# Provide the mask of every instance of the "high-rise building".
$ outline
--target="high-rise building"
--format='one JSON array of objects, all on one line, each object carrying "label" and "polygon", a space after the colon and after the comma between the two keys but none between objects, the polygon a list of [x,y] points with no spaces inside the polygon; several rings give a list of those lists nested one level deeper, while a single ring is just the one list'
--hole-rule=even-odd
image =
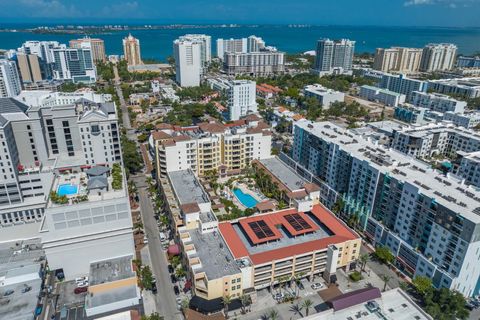
[{"label": "high-rise building", "polygon": [[227,103],[228,111],[228,120],[235,121],[250,114],[257,113],[256,90],[256,82],[247,80],[227,80],[219,78],[215,79],[208,79],[207,82],[215,90],[223,91],[228,97]]},{"label": "high-rise building", "polygon": [[236,39],[230,38],[232,39],[217,39],[217,57],[222,60],[224,59],[224,55],[227,51],[227,53],[233,52],[234,53],[246,53],[247,51],[247,45],[248,41],[247,38]]},{"label": "high-rise building", "polygon": [[6,60],[4,59],[0,59],[0,97],[11,97],[15,96],[19,94],[21,90],[21,84],[16,63],[13,61]]},{"label": "high-rise building", "polygon": [[34,54],[26,54],[18,52],[16,55],[18,67],[20,72],[21,79],[24,84],[27,84],[39,82],[43,80],[40,65],[40,60],[38,56]]},{"label": "high-rise building", "polygon": [[322,39],[317,42],[315,65],[314,71],[321,76],[328,74],[352,74],[352,68],[355,45],[355,41],[344,39],[338,40]]},{"label": "high-rise building", "polygon": [[211,36],[210,36],[203,34],[188,34],[178,38],[178,40],[188,42],[195,43],[199,43],[200,45],[200,51],[201,55],[200,58],[201,64],[203,69],[207,69],[206,68],[211,61]]},{"label": "high-rise building", "polygon": [[419,71],[422,53],[423,49],[412,48],[396,47],[387,49],[381,48],[376,49],[373,68],[376,70],[385,71],[383,72],[395,71],[405,73],[414,73]]},{"label": "high-rise building", "polygon": [[59,42],[55,41],[26,41],[17,51],[28,55],[31,54],[37,55],[39,58],[40,67],[42,74],[42,79],[53,79],[53,66],[55,61],[52,49],[60,46]]},{"label": "high-rise building", "polygon": [[424,47],[420,66],[420,70],[426,72],[445,71],[450,70],[454,67],[456,56],[457,50],[457,46],[453,44],[429,44]]},{"label": "high-rise building", "polygon": [[72,48],[82,48],[86,46],[91,48],[92,54],[92,58],[94,62],[105,62],[106,60],[104,41],[102,39],[86,37],[81,39],[70,40],[69,45]]},{"label": "high-rise building", "polygon": [[143,64],[141,57],[140,45],[140,41],[132,36],[130,33],[127,37],[123,39],[123,44],[124,58],[127,62],[128,65],[139,65]]},{"label": "high-rise building", "polygon": [[258,52],[263,50],[266,46],[265,47],[265,42],[262,38],[252,35],[253,36],[249,36],[247,40],[247,52]]},{"label": "high-rise building", "polygon": [[285,71],[284,58],[285,53],[274,50],[264,50],[259,52],[237,53],[225,53],[224,66],[225,72],[229,75],[234,75],[243,74],[255,76],[267,76],[278,73],[282,73]]},{"label": "high-rise building", "polygon": [[178,39],[173,42],[173,48],[175,61],[176,77],[176,81],[180,86],[185,87],[199,86],[203,71],[202,60],[202,43],[198,41],[182,40]]},{"label": "high-rise building", "polygon": [[72,48],[67,48],[64,44],[52,49],[54,58],[53,73],[54,79],[61,80],[70,80],[75,83],[80,82],[84,82],[91,83],[96,81],[96,68],[93,61],[91,49],[87,46],[78,49]]},{"label": "high-rise building", "polygon": [[[480,217],[478,213],[480,205],[480,191],[465,186],[464,181],[452,175],[447,175],[433,169],[430,164],[417,160],[408,155],[380,145],[367,136],[363,136],[329,122],[314,123],[304,120],[296,122],[292,158],[335,190],[342,199],[345,206],[339,215],[346,219],[355,214],[360,220],[359,225],[371,242],[380,246],[386,246],[396,258],[396,262],[410,277],[423,276],[431,278],[434,286],[438,288],[443,287],[458,291],[467,297],[478,294],[480,275],[480,241],[477,231],[480,226]],[[442,143],[432,139],[432,143]]]}]

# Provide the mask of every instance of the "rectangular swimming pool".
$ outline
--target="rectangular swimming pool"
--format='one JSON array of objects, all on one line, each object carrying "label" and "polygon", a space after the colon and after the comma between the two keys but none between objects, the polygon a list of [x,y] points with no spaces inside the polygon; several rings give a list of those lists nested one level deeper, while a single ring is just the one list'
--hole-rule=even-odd
[{"label": "rectangular swimming pool", "polygon": [[252,208],[255,207],[258,202],[254,197],[249,194],[245,194],[241,189],[234,189],[233,193],[234,193],[236,197],[244,206],[248,208]]},{"label": "rectangular swimming pool", "polygon": [[57,193],[60,196],[77,194],[78,192],[78,185],[70,184],[63,184],[58,186]]}]

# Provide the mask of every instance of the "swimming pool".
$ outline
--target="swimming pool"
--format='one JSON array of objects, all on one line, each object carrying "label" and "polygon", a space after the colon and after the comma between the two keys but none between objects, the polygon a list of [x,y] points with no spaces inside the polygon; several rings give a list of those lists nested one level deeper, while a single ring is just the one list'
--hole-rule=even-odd
[{"label": "swimming pool", "polygon": [[234,189],[233,193],[234,193],[237,198],[245,207],[249,208],[253,208],[259,201],[258,201],[253,197],[249,194],[245,194],[241,189]]},{"label": "swimming pool", "polygon": [[78,185],[70,184],[63,184],[58,186],[57,193],[60,196],[77,194],[78,192]]}]

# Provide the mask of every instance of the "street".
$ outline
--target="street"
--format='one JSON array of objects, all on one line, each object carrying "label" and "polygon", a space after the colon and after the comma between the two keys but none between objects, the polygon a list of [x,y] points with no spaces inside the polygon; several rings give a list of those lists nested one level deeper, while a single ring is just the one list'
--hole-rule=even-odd
[{"label": "street", "polygon": [[146,178],[143,174],[140,174],[131,178],[137,186],[142,217],[145,233],[148,239],[148,247],[150,255],[151,263],[153,267],[153,273],[157,280],[157,286],[158,292],[155,296],[155,300],[157,308],[157,312],[166,319],[183,319],[181,312],[177,308],[176,298],[174,293],[167,266],[168,262],[160,241],[157,223],[154,217],[154,212],[152,204],[146,188],[147,187]]},{"label": "street", "polygon": [[132,129],[131,126],[131,121],[130,123],[128,108],[125,102],[120,84],[121,80],[118,73],[118,69],[116,64],[113,65],[114,76],[115,76],[114,80],[114,84],[117,95],[119,97],[120,105],[122,111],[122,115],[123,127],[128,130]]}]

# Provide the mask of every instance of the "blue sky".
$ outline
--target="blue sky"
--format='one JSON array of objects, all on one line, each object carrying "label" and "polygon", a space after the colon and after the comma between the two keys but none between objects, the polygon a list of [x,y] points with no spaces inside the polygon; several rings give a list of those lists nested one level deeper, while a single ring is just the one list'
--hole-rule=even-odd
[{"label": "blue sky", "polygon": [[44,23],[69,22],[145,22],[162,24],[179,23],[240,23],[279,24],[300,23],[326,25],[383,25],[406,26],[451,26],[460,27],[471,26],[480,27],[480,0],[272,0],[268,1],[254,0],[89,0],[0,0],[0,22]]}]

